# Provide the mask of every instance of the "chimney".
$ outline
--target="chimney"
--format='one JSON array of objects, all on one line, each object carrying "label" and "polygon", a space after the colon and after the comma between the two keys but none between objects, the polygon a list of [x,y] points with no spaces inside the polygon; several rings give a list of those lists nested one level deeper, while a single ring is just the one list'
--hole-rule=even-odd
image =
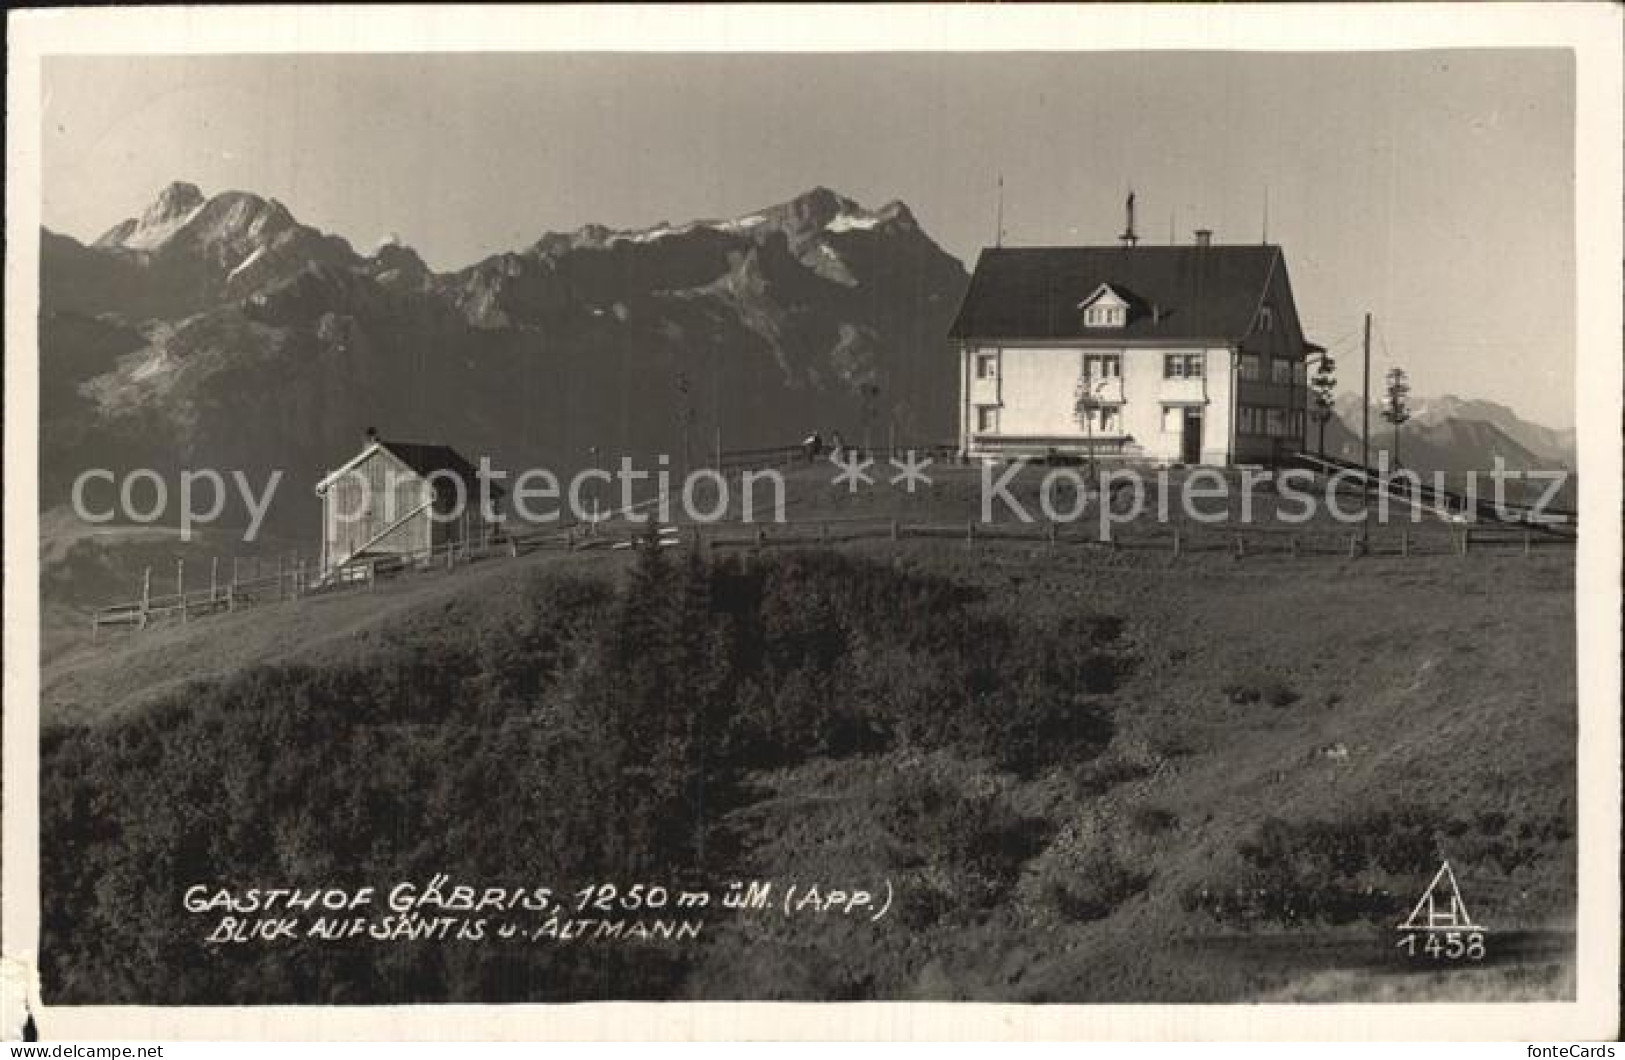
[{"label": "chimney", "polygon": [[1135,230],[1135,195],[1131,190],[1125,202],[1125,231],[1118,237],[1124,247],[1131,247],[1137,244],[1139,238]]},{"label": "chimney", "polygon": [[369,426],[366,430],[365,435],[366,443],[369,445],[376,443],[379,438],[377,430],[373,427]]},{"label": "chimney", "polygon": [[1211,246],[1212,240],[1212,229],[1196,229],[1194,233],[1195,239],[1195,245],[1199,247],[1207,247]]}]

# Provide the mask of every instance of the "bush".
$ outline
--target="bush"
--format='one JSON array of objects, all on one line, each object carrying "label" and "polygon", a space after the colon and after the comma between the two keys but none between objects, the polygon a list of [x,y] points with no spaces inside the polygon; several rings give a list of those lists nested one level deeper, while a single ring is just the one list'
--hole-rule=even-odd
[{"label": "bush", "polygon": [[1134,871],[1123,864],[1111,850],[1107,849],[1084,862],[1077,872],[1049,883],[1046,889],[1047,898],[1056,912],[1068,919],[1082,921],[1099,920],[1111,915],[1128,899],[1144,890],[1150,879],[1149,874]]},{"label": "bush", "polygon": [[1508,875],[1521,868],[1549,862],[1573,834],[1560,816],[1513,822],[1501,813],[1480,814],[1471,819],[1454,818],[1417,806],[1361,814],[1343,820],[1292,822],[1270,817],[1238,851],[1241,863],[1232,882],[1191,887],[1183,897],[1187,909],[1204,911],[1222,921],[1286,924],[1341,923],[1363,920],[1384,923],[1406,912],[1443,859],[1500,870]]},{"label": "bush", "polygon": [[1249,671],[1233,677],[1221,687],[1221,691],[1232,703],[1246,705],[1264,702],[1276,707],[1290,706],[1300,698],[1299,693],[1278,675],[1269,672]]},{"label": "bush", "polygon": [[[204,880],[373,885],[446,871],[483,879],[531,879],[562,885],[602,880],[712,878],[749,861],[721,822],[749,797],[748,774],[765,767],[882,751],[901,741],[1025,773],[1096,754],[1111,740],[1112,719],[1102,699],[1123,673],[1114,622],[1078,619],[1053,629],[987,613],[976,594],[952,583],[829,552],[720,561],[643,549],[619,593],[598,582],[545,577],[515,587],[528,613],[506,625],[479,619],[406,626],[361,660],[321,666],[263,666],[189,688],[150,708],[87,728],[49,728],[42,736],[42,950],[59,1002],[236,1003],[557,1000],[673,996],[685,973],[687,957],[609,956],[600,948],[463,949],[332,942],[212,949],[173,899],[179,887]],[[897,792],[894,827],[972,909],[1000,901],[1044,842],[1048,826],[997,801],[939,786]]]},{"label": "bush", "polygon": [[1170,830],[1178,824],[1178,816],[1163,807],[1139,805],[1129,812],[1129,822],[1138,831],[1147,835],[1157,835]]},{"label": "bush", "polygon": [[918,849],[931,875],[956,881],[949,910],[956,905],[979,910],[997,904],[1010,892],[1026,863],[1041,851],[1053,829],[1047,821],[1018,814],[992,794],[963,795],[946,782],[903,775],[881,794],[874,809],[878,822],[900,842]]},{"label": "bush", "polygon": [[1073,774],[1073,782],[1079,792],[1086,795],[1100,795],[1115,787],[1151,775],[1157,767],[1159,757],[1155,751],[1131,742],[1128,746],[1110,746],[1104,753],[1080,766]]}]

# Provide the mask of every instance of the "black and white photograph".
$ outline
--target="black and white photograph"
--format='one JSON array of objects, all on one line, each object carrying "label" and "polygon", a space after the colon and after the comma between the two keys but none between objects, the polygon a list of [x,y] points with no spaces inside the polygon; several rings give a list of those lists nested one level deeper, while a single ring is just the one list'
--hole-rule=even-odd
[{"label": "black and white photograph", "polygon": [[382,1014],[469,1005],[579,1014],[595,1003],[970,1003],[1037,1020],[1121,1005],[1280,1009],[1313,1037],[1317,1014],[1357,1002],[1424,1037],[1439,1006],[1482,1006],[1449,1035],[1611,1037],[1617,1020],[1620,580],[1619,7],[1460,5],[1460,41],[1364,6],[1298,12],[1188,8],[623,8],[591,32],[586,10],[306,12],[310,37],[223,11],[153,9],[148,33],[119,11],[81,47],[40,19],[9,131],[6,379],[6,1031],[96,1037],[95,1012],[183,1009],[221,1018],[248,1007],[373,1011],[373,1036],[414,1035]]}]

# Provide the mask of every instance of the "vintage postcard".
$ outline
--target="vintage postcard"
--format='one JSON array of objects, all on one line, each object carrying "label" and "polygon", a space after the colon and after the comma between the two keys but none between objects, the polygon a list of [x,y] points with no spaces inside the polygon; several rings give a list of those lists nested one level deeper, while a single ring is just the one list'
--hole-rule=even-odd
[{"label": "vintage postcard", "polygon": [[1620,10],[1616,5],[1251,6],[93,9],[12,15],[7,127],[4,1033],[106,1038],[1611,1037],[1617,1020],[1620,755]]}]

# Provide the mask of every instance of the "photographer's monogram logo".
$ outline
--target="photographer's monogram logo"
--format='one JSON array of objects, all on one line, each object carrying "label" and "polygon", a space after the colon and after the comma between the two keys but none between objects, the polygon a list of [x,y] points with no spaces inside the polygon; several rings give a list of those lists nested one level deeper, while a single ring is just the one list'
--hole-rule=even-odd
[{"label": "photographer's monogram logo", "polygon": [[1402,936],[1397,946],[1408,956],[1451,961],[1463,960],[1480,961],[1484,959],[1486,928],[1475,923],[1463,899],[1454,871],[1446,859],[1405,921],[1397,926]]}]

